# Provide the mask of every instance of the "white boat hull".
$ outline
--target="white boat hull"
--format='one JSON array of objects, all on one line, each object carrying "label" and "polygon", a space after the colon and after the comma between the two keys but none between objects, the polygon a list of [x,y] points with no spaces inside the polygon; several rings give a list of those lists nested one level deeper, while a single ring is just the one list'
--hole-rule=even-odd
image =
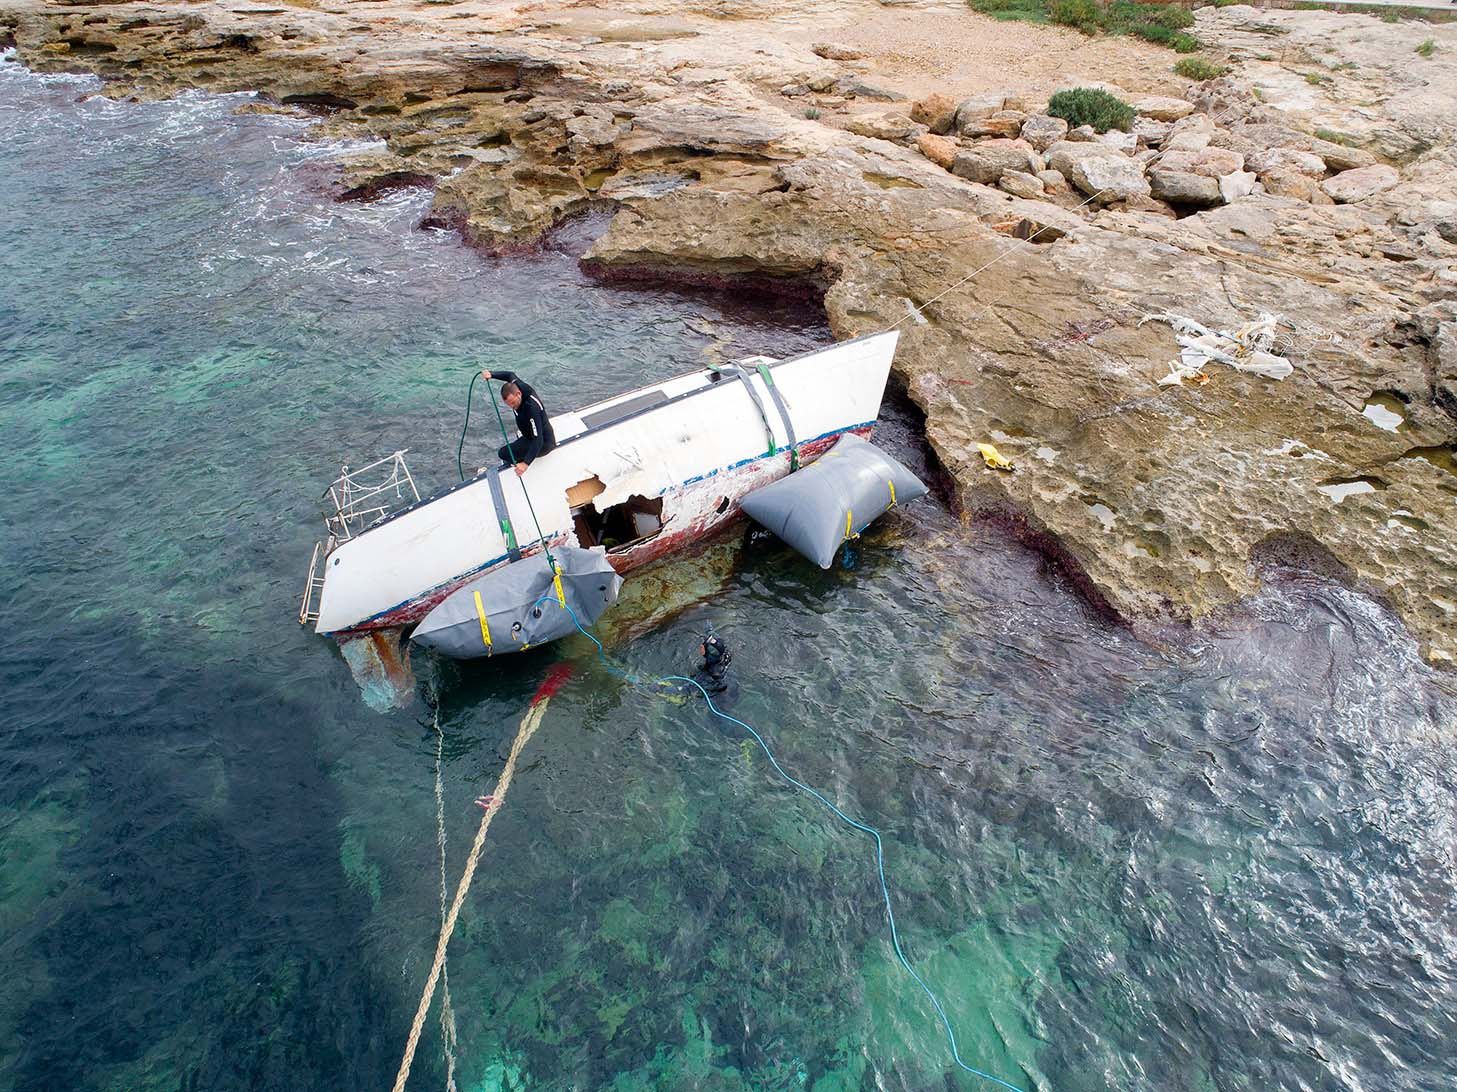
[{"label": "white boat hull", "polygon": [[[760,374],[750,377],[764,412],[739,379],[701,371],[640,389],[575,412],[552,416],[558,447],[532,464],[524,476],[500,474],[508,530],[497,512],[488,473],[415,504],[335,546],[323,560],[316,632],[343,636],[379,628],[411,625],[464,582],[511,559],[514,539],[524,554],[538,550],[536,519],[549,542],[585,546],[607,545],[611,564],[620,574],[682,548],[738,518],[740,498],[790,472],[789,430]],[[846,431],[868,435],[876,422],[898,335],[890,331],[766,365],[786,406],[801,462],[814,459]]]}]

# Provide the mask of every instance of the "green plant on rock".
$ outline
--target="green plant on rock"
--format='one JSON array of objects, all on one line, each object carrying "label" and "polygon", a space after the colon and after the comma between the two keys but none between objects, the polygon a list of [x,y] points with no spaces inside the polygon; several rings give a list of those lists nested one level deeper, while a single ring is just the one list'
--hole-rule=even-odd
[{"label": "green plant on rock", "polygon": [[1184,57],[1175,63],[1173,70],[1178,76],[1197,81],[1203,81],[1220,77],[1227,74],[1230,70],[1228,66],[1216,64],[1201,57]]},{"label": "green plant on rock", "polygon": [[805,109],[804,114],[805,119],[816,120],[821,117],[821,112],[818,108],[810,107]]},{"label": "green plant on rock", "polygon": [[1435,40],[1431,38],[1427,38],[1416,47],[1415,52],[1424,58],[1430,58],[1437,52],[1437,45]]},{"label": "green plant on rock", "polygon": [[1135,0],[1113,0],[1109,4],[1097,0],[966,0],[974,10],[998,19],[1053,23],[1074,28],[1085,34],[1135,35],[1187,54],[1200,48],[1198,40],[1185,31],[1195,23],[1191,10],[1177,3],[1142,3]]},{"label": "green plant on rock", "polygon": [[1095,34],[1100,27],[1102,10],[1094,0],[1050,0],[1049,11],[1052,22],[1061,25],[1073,27],[1089,35]]},{"label": "green plant on rock", "polygon": [[1049,22],[1049,16],[1047,0],[968,0],[969,5],[974,10],[980,13],[1002,21],[1024,21],[1042,24]]},{"label": "green plant on rock", "polygon": [[1066,120],[1071,128],[1088,125],[1101,134],[1112,129],[1130,131],[1135,115],[1132,107],[1107,91],[1091,88],[1075,88],[1052,95],[1047,110],[1048,115]]}]

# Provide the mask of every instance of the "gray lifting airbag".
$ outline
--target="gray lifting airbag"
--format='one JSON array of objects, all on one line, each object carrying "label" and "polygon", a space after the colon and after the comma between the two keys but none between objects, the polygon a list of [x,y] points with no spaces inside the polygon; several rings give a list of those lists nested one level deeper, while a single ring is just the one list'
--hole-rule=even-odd
[{"label": "gray lifting airbag", "polygon": [[[493,570],[458,588],[427,614],[410,637],[413,641],[456,659],[476,658],[515,651],[556,640],[577,630],[571,614],[558,603],[547,558],[539,553]],[[584,627],[592,624],[617,598],[622,580],[607,561],[603,548],[560,547],[552,552],[561,571],[564,599]]]},{"label": "gray lifting airbag", "polygon": [[928,488],[899,462],[854,434],[846,433],[820,458],[796,472],[746,496],[741,507],[750,516],[821,568],[829,568],[841,544],[856,535],[893,505],[925,496]]}]

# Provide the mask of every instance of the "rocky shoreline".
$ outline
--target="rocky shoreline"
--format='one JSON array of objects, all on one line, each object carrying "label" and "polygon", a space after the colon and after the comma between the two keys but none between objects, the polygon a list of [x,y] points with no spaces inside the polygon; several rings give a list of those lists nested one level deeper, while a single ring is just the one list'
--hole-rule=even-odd
[{"label": "rocky shoreline", "polygon": [[[956,3],[817,2],[788,11],[763,3],[555,5],[420,2],[251,4],[0,0],[0,31],[37,70],[97,72],[111,97],[160,97],[193,87],[258,93],[245,110],[308,113],[322,136],[378,137],[382,148],[341,163],[331,184],[340,198],[367,200],[396,185],[433,185],[428,220],[495,254],[532,246],[563,218],[590,207],[611,210],[611,225],[583,260],[600,275],[750,287],[821,297],[833,330],[843,338],[900,323],[899,372],[968,515],[990,516],[1060,554],[1085,589],[1125,619],[1198,619],[1252,593],[1268,557],[1317,567],[1374,593],[1399,613],[1437,664],[1457,660],[1457,463],[1457,61],[1457,29],[1323,12],[1202,8],[1196,29],[1231,72],[1196,85],[1171,73],[1175,55],[1151,45],[991,21]],[[1161,313],[1232,331],[1268,312],[1282,319],[1274,349],[1296,368],[1281,381],[1211,363],[1197,380],[1160,385],[1180,350]],[[1077,131],[1044,113],[1055,90],[1104,85],[1141,110],[1128,133]],[[988,469],[975,445],[990,442],[1016,463],[1011,473]]]}]

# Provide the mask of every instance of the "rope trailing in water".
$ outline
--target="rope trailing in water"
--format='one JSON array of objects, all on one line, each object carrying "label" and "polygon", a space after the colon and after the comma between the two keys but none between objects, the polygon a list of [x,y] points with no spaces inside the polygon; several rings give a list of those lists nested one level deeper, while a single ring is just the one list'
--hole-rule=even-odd
[{"label": "rope trailing in water", "polygon": [[[689,683],[701,693],[714,716],[745,729],[765,754],[773,768],[787,783],[821,803],[846,824],[871,836],[875,840],[878,875],[894,950],[899,962],[929,999],[944,1028],[954,1061],[962,1070],[1013,1092],[1023,1092],[1017,1086],[967,1063],[960,1054],[954,1030],[942,1003],[936,994],[911,964],[902,947],[892,905],[885,865],[884,845],[881,833],[875,828],[852,817],[819,791],[790,775],[780,764],[764,738],[752,725],[718,708],[705,688],[695,679],[679,675],[667,676],[659,680],[647,680],[611,663],[599,639],[582,626],[574,610],[563,602],[577,629],[595,645],[600,661],[608,670],[635,685],[648,685],[663,688],[673,683]],[[553,600],[553,596],[543,596],[536,605]]]},{"label": "rope trailing in water", "polygon": [[[448,893],[446,867],[446,836],[443,785],[443,748],[444,740],[437,701],[433,721],[436,737],[436,751],[434,769],[434,791],[437,809],[437,841],[439,850],[440,902],[441,928],[444,929],[448,911]],[[448,963],[442,961],[441,976],[441,990],[442,1002],[440,1016],[443,1050],[446,1062],[446,1092],[457,1092],[454,1076],[456,1065],[455,1049],[457,1042],[457,1029],[449,990]]]},{"label": "rope trailing in water", "polygon": [[428,1011],[445,964],[447,947],[480,859],[489,827],[502,805],[513,780],[520,754],[539,726],[550,699],[564,683],[571,670],[564,665],[552,672],[538,690],[521,722],[497,783],[489,799],[446,919],[442,925],[433,962],[412,1025],[393,1091],[404,1092]]}]

